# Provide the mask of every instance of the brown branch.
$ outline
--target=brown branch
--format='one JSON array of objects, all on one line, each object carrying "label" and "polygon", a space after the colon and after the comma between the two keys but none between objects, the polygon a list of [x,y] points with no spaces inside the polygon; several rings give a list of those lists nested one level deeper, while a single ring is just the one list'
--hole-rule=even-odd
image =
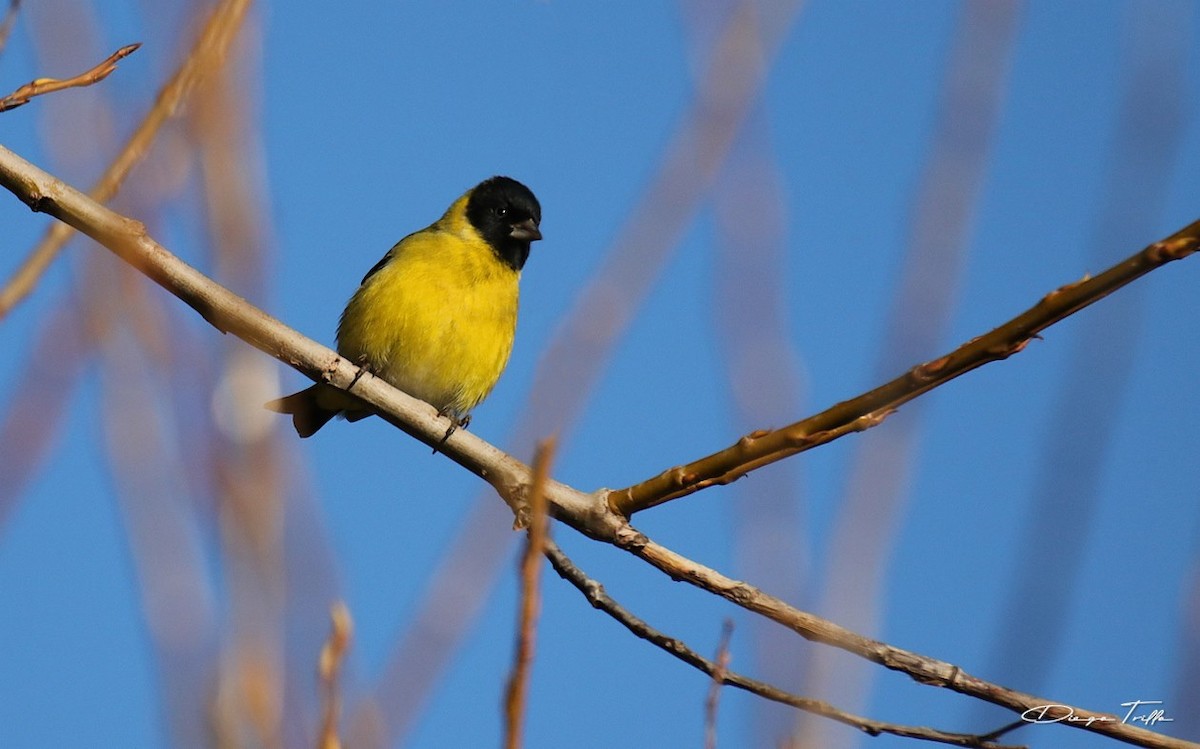
[{"label": "brown branch", "polygon": [[[115,196],[128,174],[144,157],[162,125],[176,112],[205,72],[221,63],[252,0],[224,0],[212,12],[188,55],[160,90],[151,109],[106,171],[90,190],[90,197],[100,203],[107,203]],[[47,232],[0,292],[0,321],[29,294],[54,259],[74,233],[68,224],[56,223]]]},{"label": "brown branch", "polygon": [[1118,716],[1069,706],[1064,703],[1012,690],[968,674],[956,665],[906,650],[866,637],[825,619],[797,609],[743,581],[735,580],[659,545],[628,525],[615,541],[616,545],[649,563],[675,580],[680,580],[717,595],[749,611],[766,617],[792,630],[806,639],[839,648],[885,667],[908,675],[920,684],[944,688],[1024,714],[1049,705],[1060,705],[1078,720],[1064,721],[1066,725],[1141,746],[1162,749],[1200,749],[1198,744],[1122,723]]},{"label": "brown branch", "polygon": [[712,486],[728,484],[756,469],[852,433],[874,427],[907,402],[971,370],[1018,353],[1043,330],[1165,264],[1183,258],[1200,249],[1200,220],[1163,239],[1154,243],[1095,277],[1089,276],[1051,292],[1031,308],[997,328],[966,343],[950,353],[916,366],[888,383],[803,420],[776,430],[751,432],[729,448],[681,466],[677,466],[639,484],[609,493],[608,506],[624,517]]},{"label": "brown branch", "polygon": [[[971,235],[994,148],[1024,7],[1021,3],[965,3],[958,17],[942,73],[927,160],[921,168],[907,218],[908,230],[891,295],[883,335],[868,381],[876,383],[937,352],[944,344],[966,276],[964,269],[972,246]],[[881,620],[893,553],[905,524],[899,521],[912,498],[918,449],[927,436],[920,417],[931,399],[915,401],[885,429],[873,430],[847,447],[851,455],[841,495],[832,503],[837,510],[829,531],[823,560],[813,566],[827,571],[809,605],[852,629],[864,630]],[[849,663],[829,649],[819,649],[805,666],[803,685],[820,685],[823,695],[852,710],[866,704],[878,671],[865,662]],[[796,746],[823,746],[833,742],[828,721],[801,720],[790,736]],[[796,412],[777,407],[767,418]],[[760,419],[750,428],[771,422]]]},{"label": "brown branch", "polygon": [[20,4],[20,0],[10,0],[9,5],[4,17],[3,21],[0,21],[0,54],[4,50],[15,24]]},{"label": "brown branch", "polygon": [[926,727],[903,725],[874,720],[843,711],[823,701],[791,694],[770,684],[744,676],[702,656],[681,641],[659,631],[632,613],[609,595],[602,584],[586,575],[555,543],[548,542],[545,553],[558,575],[578,589],[593,607],[609,615],[633,634],[722,683],[748,692],[771,701],[834,720],[873,736],[884,734],[927,740],[957,746],[987,749],[1018,749],[1018,747],[1005,747],[991,742],[997,734],[986,736],[948,732]]},{"label": "brown branch", "polygon": [[[140,48],[141,43],[134,43],[120,48],[103,61],[89,70],[67,79],[38,78],[20,87],[10,94],[0,100],[0,112],[14,109],[27,103],[35,97],[71,88],[90,86],[103,80],[115,70],[118,62]],[[5,24],[11,19],[6,19]],[[7,33],[6,29],[2,32]]]},{"label": "brown branch", "polygon": [[[525,496],[531,481],[529,467],[468,431],[460,430],[443,443],[449,422],[430,405],[400,391],[379,378],[365,372],[330,349],[302,335],[188,265],[152,239],[140,222],[124,217],[36,167],[0,145],[0,184],[36,211],[52,215],[95,240],[194,309],[216,329],[233,335],[313,379],[347,390],[377,410],[382,418],[429,446],[439,445],[439,452],[491,484],[522,521],[527,518]],[[579,531],[600,538],[613,538],[622,522],[606,510],[599,494],[589,495],[549,479],[545,488],[552,515],[566,520]]]},{"label": "brown branch", "polygon": [[544,489],[549,473],[549,467],[553,459],[555,444],[552,438],[539,444],[535,453],[532,469],[533,473],[528,497],[529,511],[529,527],[520,569],[521,583],[521,597],[518,621],[518,634],[513,663],[506,690],[506,730],[504,746],[508,749],[518,749],[522,744],[522,731],[529,677],[533,658],[536,628],[540,604],[540,563],[548,538],[548,521]]},{"label": "brown branch", "polygon": [[317,746],[321,749],[340,749],[342,745],[337,732],[337,726],[341,708],[339,677],[352,636],[352,620],[347,606],[339,600],[331,608],[331,631],[320,653],[318,661],[318,676],[321,686],[323,707],[321,729]]},{"label": "brown branch", "polygon": [[[376,410],[382,418],[429,446],[438,444],[441,453],[491,484],[520,519],[528,515],[525,497],[532,478],[529,467],[464,429],[442,443],[449,422],[430,405],[403,393],[285,325],[187,265],[149,237],[143,224],[115,213],[0,146],[0,183],[34,210],[47,213],[87,234],[199,312],[214,327],[234,335],[312,378],[351,392]],[[604,492],[586,493],[549,479],[544,487],[550,512],[580,532],[630,552],[670,576],[726,598],[737,605],[785,625],[810,640],[826,643],[911,676],[920,683],[946,688],[1020,712],[1060,702],[1040,699],[965,674],[957,666],[875,641],[796,608],[745,583],[730,579],[649,540],[610,509]],[[1200,243],[1199,221],[1100,276],[1108,286],[1099,294],[1090,279],[1047,296],[1042,305],[1075,311],[1152,268],[1191,253]],[[1078,720],[1067,725],[1143,746],[1176,749],[1200,745],[1120,723],[1116,716],[1075,708]],[[947,371],[964,370],[962,351],[913,371],[912,377],[927,385]],[[1029,335],[1035,333],[1042,316],[1035,314]],[[993,359],[1013,352],[991,352]]]}]

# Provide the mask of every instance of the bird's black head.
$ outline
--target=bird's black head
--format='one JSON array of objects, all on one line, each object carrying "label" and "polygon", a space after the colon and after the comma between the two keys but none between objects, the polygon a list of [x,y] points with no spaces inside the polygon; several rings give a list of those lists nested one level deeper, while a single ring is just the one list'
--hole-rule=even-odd
[{"label": "bird's black head", "polygon": [[481,183],[472,190],[466,206],[466,218],[493,248],[504,262],[517,270],[521,269],[528,258],[531,242],[542,238],[539,228],[541,217],[541,209],[538,200],[526,186],[508,177],[496,176]]}]

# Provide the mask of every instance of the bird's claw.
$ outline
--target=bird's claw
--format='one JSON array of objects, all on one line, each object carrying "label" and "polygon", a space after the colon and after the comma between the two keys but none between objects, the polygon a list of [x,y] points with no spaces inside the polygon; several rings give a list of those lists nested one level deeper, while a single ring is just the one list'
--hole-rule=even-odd
[{"label": "bird's claw", "polygon": [[440,411],[439,416],[450,418],[450,424],[442,439],[434,447],[432,452],[436,454],[445,444],[449,438],[457,429],[461,428],[465,429],[470,422],[471,418],[470,414],[459,417]]}]

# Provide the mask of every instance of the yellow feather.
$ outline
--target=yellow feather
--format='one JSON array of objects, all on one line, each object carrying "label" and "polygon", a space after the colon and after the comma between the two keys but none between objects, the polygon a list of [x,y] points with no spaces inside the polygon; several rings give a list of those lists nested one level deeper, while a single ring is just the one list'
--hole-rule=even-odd
[{"label": "yellow feather", "polygon": [[[528,257],[532,241],[541,240],[539,202],[525,186],[507,177],[494,177],[484,181],[455,201],[436,223],[399,241],[365,277],[345,308],[338,329],[338,353],[409,394],[426,401],[453,420],[445,438],[466,422],[472,409],[490,393],[505,367],[512,349],[517,317],[519,272]],[[269,409],[291,415],[298,435],[308,438],[339,413],[353,421],[373,413],[362,401],[329,384],[319,383],[265,405]]]},{"label": "yellow feather", "polygon": [[365,280],[346,307],[338,332],[339,352],[408,393],[455,417],[464,416],[489,394],[509,359],[517,320],[519,272],[500,260],[493,249],[465,218],[466,195],[455,202],[440,220],[426,229],[406,237],[392,249],[384,265]]}]

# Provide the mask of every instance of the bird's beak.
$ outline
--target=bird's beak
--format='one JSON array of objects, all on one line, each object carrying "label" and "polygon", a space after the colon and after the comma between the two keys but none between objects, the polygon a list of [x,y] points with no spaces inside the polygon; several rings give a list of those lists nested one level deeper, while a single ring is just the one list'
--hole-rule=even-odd
[{"label": "bird's beak", "polygon": [[542,239],[542,235],[537,224],[532,217],[512,226],[510,232],[510,238],[522,241],[533,241]]}]

